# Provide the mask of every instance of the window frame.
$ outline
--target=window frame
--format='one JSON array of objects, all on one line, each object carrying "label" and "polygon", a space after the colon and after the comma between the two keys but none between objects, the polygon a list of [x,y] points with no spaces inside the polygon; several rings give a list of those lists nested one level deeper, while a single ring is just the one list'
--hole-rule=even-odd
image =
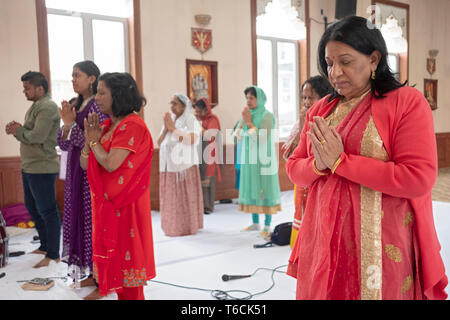
[{"label": "window frame", "polygon": [[[310,55],[311,49],[310,45],[311,31],[311,22],[309,10],[310,6],[309,0],[304,0],[305,12],[305,16],[306,38],[298,41],[299,57],[300,57],[298,65],[299,65],[299,81],[302,85],[310,76]],[[250,0],[250,9],[251,29],[251,33],[252,61],[252,78],[253,84],[257,85],[257,36],[256,32],[257,14],[257,0]]]},{"label": "window frame", "polygon": [[124,30],[124,37],[125,59],[125,72],[130,72],[131,67],[130,62],[129,34],[128,19],[124,18],[115,17],[96,14],[78,12],[74,11],[69,11],[57,9],[47,8],[47,14],[58,15],[72,17],[78,17],[82,19],[83,27],[84,53],[84,59],[94,61],[94,50],[93,27],[93,20],[98,20],[115,22],[119,22],[123,24]]},{"label": "window frame", "polygon": [[[296,86],[295,87],[295,105],[297,106],[295,110],[296,120],[299,116],[300,96],[300,91],[299,89],[301,85],[300,78],[300,67],[299,62],[301,58],[300,55],[299,41],[281,38],[273,37],[261,36],[257,36],[257,40],[263,40],[270,41],[272,46],[272,79],[273,77],[272,86],[272,99],[273,113],[276,120],[276,128],[280,129],[279,128],[279,78],[278,65],[279,67],[278,58],[278,43],[289,43],[293,44],[295,48],[294,51],[295,56],[293,61],[296,61],[294,73]],[[289,134],[285,137],[280,136],[281,140],[288,138]]]},{"label": "window frame", "polygon": [[[143,91],[142,52],[141,27],[141,11],[140,0],[133,0],[133,16],[127,20],[128,22],[128,31],[127,35],[129,42],[127,46],[129,50],[128,54],[129,60],[130,74],[134,77],[142,94]],[[49,92],[51,92],[51,85],[49,55],[48,22],[47,24],[47,10],[45,0],[35,0],[37,24],[39,59],[39,66],[40,72],[44,74],[47,78],[49,83]],[[142,108],[140,114],[143,118],[143,112],[144,108]]]},{"label": "window frame", "polygon": [[[399,80],[400,82],[400,67],[401,59],[400,54],[396,53],[389,53],[388,51],[388,63],[390,68],[394,74],[398,81]],[[394,57],[396,61],[396,65],[397,69],[394,70],[390,64],[389,58],[391,57]]]},{"label": "window frame", "polygon": [[[407,28],[406,26],[407,33],[406,37],[407,43],[407,54],[399,54],[399,74],[400,82],[406,82],[410,76],[410,35],[411,31],[410,16],[410,5],[405,3],[400,2],[391,0],[371,0],[372,7],[378,4],[382,4],[387,6],[391,6],[399,8],[406,10],[406,18]],[[372,14],[375,18],[375,11],[373,9]],[[373,18],[371,23],[375,23],[375,19]]]}]

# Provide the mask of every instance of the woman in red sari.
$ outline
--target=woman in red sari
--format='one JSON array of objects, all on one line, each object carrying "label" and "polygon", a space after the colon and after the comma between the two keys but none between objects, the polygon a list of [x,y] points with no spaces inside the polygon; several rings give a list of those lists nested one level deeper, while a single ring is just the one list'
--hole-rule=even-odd
[{"label": "woman in red sari", "polygon": [[86,144],[82,152],[82,166],[87,166],[88,177],[91,188],[93,213],[93,252],[94,276],[98,282],[100,297],[114,291],[118,294],[118,300],[145,300],[143,289],[147,281],[155,277],[155,269],[152,232],[149,183],[153,150],[153,141],[147,126],[137,113],[145,104],[145,99],[141,97],[134,80],[128,73],[108,73],[100,76],[96,99],[100,110],[111,117],[99,125],[98,114],[90,114],[85,122]]},{"label": "woman in red sari", "polygon": [[297,278],[297,299],[385,299],[389,300],[430,299],[446,299],[447,280],[433,220],[431,192],[437,176],[437,153],[432,113],[423,95],[415,89],[400,84],[388,67],[386,45],[380,32],[364,18],[348,17],[332,25],[323,35],[319,45],[319,64],[322,75],[328,77],[334,89],[334,93],[322,99],[310,109],[298,146],[286,164],[288,175],[294,183],[310,189],[304,217],[297,240],[289,261],[288,274]]}]

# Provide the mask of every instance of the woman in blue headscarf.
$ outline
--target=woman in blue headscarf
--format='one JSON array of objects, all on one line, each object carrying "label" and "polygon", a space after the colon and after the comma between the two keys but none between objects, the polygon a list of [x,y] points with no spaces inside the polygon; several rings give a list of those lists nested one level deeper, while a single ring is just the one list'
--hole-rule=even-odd
[{"label": "woman in blue headscarf", "polygon": [[244,92],[247,100],[247,105],[242,113],[242,118],[234,133],[237,138],[241,140],[242,145],[239,190],[239,210],[247,213],[251,213],[253,224],[242,231],[251,231],[260,230],[259,217],[260,214],[265,214],[265,221],[264,228],[259,235],[265,237],[269,236],[271,232],[270,227],[273,213],[274,214],[281,210],[280,197],[280,189],[278,171],[278,164],[273,136],[273,129],[275,129],[275,116],[264,107],[267,99],[263,90],[255,86],[247,88]]}]

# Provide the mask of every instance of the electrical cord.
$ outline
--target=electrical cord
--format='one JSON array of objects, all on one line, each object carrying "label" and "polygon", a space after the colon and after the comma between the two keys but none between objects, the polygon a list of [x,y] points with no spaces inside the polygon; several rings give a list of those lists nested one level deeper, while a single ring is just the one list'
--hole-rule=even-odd
[{"label": "electrical cord", "polygon": [[[254,297],[266,293],[272,289],[275,285],[274,275],[276,272],[285,274],[285,271],[279,271],[279,269],[289,266],[288,265],[284,265],[275,268],[275,269],[264,268],[260,268],[256,269],[254,273],[249,276],[251,277],[261,270],[265,270],[272,271],[271,278],[272,282],[271,286],[267,289],[263,291],[253,294],[248,291],[242,290],[226,290],[228,291],[220,290],[215,290],[184,286],[165,282],[154,280],[149,280],[152,282],[184,289],[201,291],[204,292],[209,292],[213,298],[223,301],[228,300],[250,300]],[[240,294],[238,293],[245,295],[242,297],[237,297],[232,294]]]}]

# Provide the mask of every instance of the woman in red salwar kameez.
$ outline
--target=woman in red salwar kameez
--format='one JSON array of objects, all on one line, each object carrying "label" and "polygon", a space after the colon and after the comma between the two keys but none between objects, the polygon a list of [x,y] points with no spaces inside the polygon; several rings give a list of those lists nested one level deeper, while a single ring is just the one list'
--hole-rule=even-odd
[{"label": "woman in red salwar kameez", "polygon": [[435,230],[432,210],[431,191],[437,177],[437,156],[435,136],[431,111],[423,95],[415,89],[399,84],[388,67],[386,45],[380,32],[364,18],[348,17],[334,24],[325,32],[319,45],[319,64],[321,73],[329,78],[335,92],[321,100],[308,112],[300,143],[286,164],[289,177],[297,185],[310,188],[305,214],[295,246],[289,260],[288,274],[297,278],[297,299],[388,299],[445,299],[447,295],[445,291],[448,282],[440,252],[440,246]]},{"label": "woman in red salwar kameez", "polygon": [[101,124],[98,123],[98,117],[95,113],[89,115],[85,125],[86,145],[82,153],[83,165],[87,165],[88,177],[91,188],[93,208],[93,251],[94,275],[99,285],[99,296],[104,296],[113,291],[117,293],[119,300],[145,300],[143,286],[155,276],[155,269],[152,232],[150,200],[150,175],[153,152],[153,141],[147,126],[137,113],[145,103],[145,99],[141,97],[134,80],[128,73],[107,73],[100,77],[96,99],[100,110],[112,117]]},{"label": "woman in red salwar kameez", "polygon": [[207,99],[202,98],[194,104],[195,115],[197,119],[202,125],[202,158],[199,167],[202,184],[204,210],[205,214],[211,214],[214,210],[214,206],[216,190],[216,183],[220,183],[222,181],[220,163],[221,159],[220,155],[221,153],[220,148],[222,148],[220,126],[219,118],[212,112],[212,108]]}]

